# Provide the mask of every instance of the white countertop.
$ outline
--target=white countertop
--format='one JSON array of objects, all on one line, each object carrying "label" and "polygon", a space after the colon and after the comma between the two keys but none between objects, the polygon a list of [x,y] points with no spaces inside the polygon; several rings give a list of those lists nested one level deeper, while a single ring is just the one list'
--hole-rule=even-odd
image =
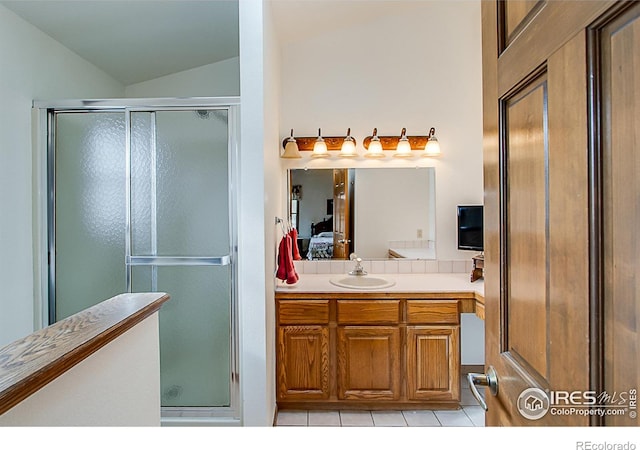
[{"label": "white countertop", "polygon": [[447,293],[472,292],[484,297],[484,281],[481,279],[470,283],[470,275],[466,273],[440,273],[418,274],[370,274],[368,276],[383,278],[396,283],[392,286],[382,289],[355,289],[339,287],[331,283],[330,280],[348,277],[348,274],[299,274],[300,280],[294,285],[287,285],[277,279],[276,292],[297,292],[302,293],[325,292],[392,292]]}]

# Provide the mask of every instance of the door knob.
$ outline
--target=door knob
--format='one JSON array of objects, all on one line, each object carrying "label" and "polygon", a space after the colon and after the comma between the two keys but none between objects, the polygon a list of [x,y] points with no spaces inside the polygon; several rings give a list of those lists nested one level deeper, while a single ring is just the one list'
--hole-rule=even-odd
[{"label": "door knob", "polygon": [[485,386],[489,388],[490,393],[495,397],[498,393],[498,379],[497,374],[492,365],[488,369],[486,374],[474,373],[468,373],[467,377],[470,389],[475,398],[486,412],[488,409],[486,403],[478,391],[476,386]]}]

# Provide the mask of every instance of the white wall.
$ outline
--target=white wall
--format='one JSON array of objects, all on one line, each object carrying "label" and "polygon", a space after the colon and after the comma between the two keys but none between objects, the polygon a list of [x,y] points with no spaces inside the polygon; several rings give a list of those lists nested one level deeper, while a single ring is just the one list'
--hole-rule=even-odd
[{"label": "white wall", "polygon": [[240,92],[239,57],[230,59],[150,80],[132,85],[127,86],[125,90],[126,97],[148,98],[159,97],[199,97],[238,96]]},{"label": "white wall", "polygon": [[264,10],[264,45],[264,94],[263,117],[265,128],[263,143],[264,165],[263,169],[264,177],[265,251],[265,279],[266,361],[266,421],[262,425],[272,425],[275,413],[276,402],[275,329],[275,294],[274,275],[276,271],[276,247],[279,240],[282,236],[279,226],[275,227],[275,217],[280,211],[280,195],[286,182],[279,176],[282,172],[278,151],[273,151],[279,144],[280,81],[281,57],[273,21],[271,9],[268,0],[263,0]]},{"label": "white wall", "polygon": [[112,78],[55,41],[0,5],[0,96],[3,106],[0,110],[0,283],[3,293],[0,297],[0,346],[7,344],[34,331],[34,298],[32,236],[32,201],[34,197],[32,185],[32,122],[31,108],[33,100],[73,98],[97,98],[120,97],[124,96],[124,87]]},{"label": "white wall", "polygon": [[[432,232],[429,217],[429,205],[432,198],[429,191],[430,177],[427,173],[430,169],[408,170],[369,169],[356,171],[355,208],[355,252],[363,258],[388,258],[389,241],[407,241],[430,238]],[[421,237],[417,234],[421,230]]]},{"label": "white wall", "polygon": [[281,179],[281,169],[278,156],[279,53],[277,47],[268,4],[263,0],[239,1],[240,33],[240,57],[241,119],[242,123],[241,140],[239,202],[239,265],[241,368],[241,385],[243,404],[243,426],[268,426],[273,423],[275,410],[275,309],[274,293],[275,249],[278,234],[275,219],[280,207]]},{"label": "white wall", "polygon": [[0,426],[118,426],[123,427],[160,426],[160,369],[158,313],[155,313],[102,348],[0,416]]},{"label": "white wall", "polygon": [[357,23],[282,45],[282,82],[280,134],[281,140],[288,136],[292,127],[296,136],[315,136],[320,126],[325,136],[344,136],[349,126],[358,142],[359,151],[363,152],[362,140],[377,126],[379,135],[398,135],[405,126],[409,135],[424,135],[434,126],[444,155],[436,159],[414,159],[407,161],[389,157],[381,161],[336,159],[332,160],[287,160],[284,167],[401,167],[434,166],[436,183],[436,257],[443,260],[470,259],[474,252],[458,252],[456,242],[456,205],[461,203],[480,204],[483,200],[482,164],[481,57],[480,1],[449,1],[407,2],[393,14],[364,23]]},{"label": "white wall", "polygon": [[[358,151],[365,152],[362,142],[377,126],[379,135],[398,135],[405,126],[409,135],[424,135],[434,126],[443,152],[441,157],[405,160],[389,157],[384,160],[350,159],[283,160],[283,168],[324,167],[435,167],[436,255],[437,260],[470,260],[476,252],[457,250],[456,229],[456,205],[461,204],[483,204],[482,121],[481,21],[479,0],[434,1],[406,1],[391,14],[363,23],[352,23],[340,29],[338,21],[325,34],[317,30],[307,39],[301,38],[282,46],[280,143],[294,129],[295,136],[315,136],[320,126],[324,136],[344,136],[349,126],[358,143]],[[482,364],[484,359],[483,343],[484,324],[472,317],[463,317],[462,364]],[[286,184],[282,194],[282,211],[286,211]],[[368,2],[360,2],[366,10]]]},{"label": "white wall", "polygon": [[461,338],[461,364],[466,365],[484,365],[485,359],[484,332],[484,321],[472,313],[463,313],[461,316],[460,330]]}]

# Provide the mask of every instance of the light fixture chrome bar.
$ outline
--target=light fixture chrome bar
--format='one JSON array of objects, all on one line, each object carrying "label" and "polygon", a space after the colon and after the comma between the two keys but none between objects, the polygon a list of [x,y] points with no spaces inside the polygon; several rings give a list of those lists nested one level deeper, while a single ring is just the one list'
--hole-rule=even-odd
[{"label": "light fixture chrome bar", "polygon": [[231,258],[229,254],[221,257],[186,257],[164,256],[129,256],[127,259],[127,266],[225,266],[231,264]]}]

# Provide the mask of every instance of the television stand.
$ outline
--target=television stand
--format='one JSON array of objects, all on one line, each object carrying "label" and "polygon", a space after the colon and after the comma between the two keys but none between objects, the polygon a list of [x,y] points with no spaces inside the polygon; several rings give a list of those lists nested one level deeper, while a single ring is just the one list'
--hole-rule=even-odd
[{"label": "television stand", "polygon": [[473,282],[483,277],[484,261],[484,254],[482,253],[472,258],[473,262],[473,269],[471,274],[470,281]]}]

